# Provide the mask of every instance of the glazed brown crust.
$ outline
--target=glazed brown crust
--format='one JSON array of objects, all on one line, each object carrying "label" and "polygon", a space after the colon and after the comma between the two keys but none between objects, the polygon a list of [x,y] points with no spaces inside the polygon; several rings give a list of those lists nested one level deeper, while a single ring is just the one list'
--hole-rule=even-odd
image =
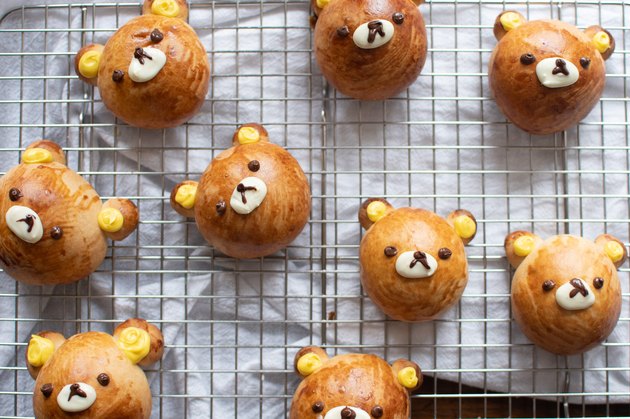
[{"label": "glazed brown crust", "polygon": [[[105,236],[98,226],[97,215],[102,207],[101,199],[91,185],[75,172],[58,163],[48,164],[20,164],[12,169],[0,179],[0,214],[4,215],[11,206],[20,205],[32,208],[40,216],[45,234],[37,244],[25,243],[8,229],[3,215],[0,219],[0,265],[14,278],[28,284],[39,285],[54,285],[74,282],[92,273],[102,262],[105,257],[107,245]],[[10,188],[19,188],[23,196],[14,202],[8,198]],[[53,226],[61,227],[63,231],[62,239],[56,240],[52,238],[50,233]]]},{"label": "glazed brown crust", "polygon": [[[210,70],[206,51],[192,28],[181,19],[150,15],[144,15],[130,21],[119,29],[106,44],[101,59],[98,78],[98,86],[104,103],[111,111],[128,124],[143,128],[166,128],[180,125],[192,117],[202,106],[208,90]],[[151,47],[158,48],[166,54],[167,60],[165,65],[155,78],[145,83],[136,83],[126,75],[136,47]],[[153,43],[149,37],[153,29],[159,29],[165,37],[160,43]],[[113,82],[112,75],[115,70],[121,70],[125,72],[122,82]]]},{"label": "glazed brown crust", "polygon": [[[525,131],[537,135],[543,135],[561,131],[575,125],[587,115],[599,100],[605,86],[605,65],[600,53],[593,47],[588,37],[574,26],[558,21],[530,21],[509,32],[499,41],[490,58],[489,65],[489,76],[490,88],[499,107],[510,121]],[[580,77],[576,83],[568,87],[552,89],[544,87],[538,80],[535,70],[535,65],[543,59],[560,56],[572,62],[578,68]],[[536,62],[529,65],[520,64],[520,55],[531,52],[536,58]],[[581,67],[580,60],[584,56],[591,60],[589,67],[585,69]]]},{"label": "glazed brown crust", "polygon": [[[607,338],[614,328],[620,315],[621,303],[621,294],[620,285],[616,270],[610,259],[597,248],[593,242],[576,236],[563,235],[548,238],[524,260],[516,271],[512,283],[512,308],[514,316],[524,334],[536,344],[553,353],[564,355],[577,354],[588,350]],[[574,278],[579,278],[588,283],[597,299],[591,308],[575,311],[569,311],[562,308],[556,303],[555,292],[559,287]],[[553,290],[544,292],[541,285],[547,280],[552,280],[557,284]],[[592,285],[594,277],[604,278],[604,286],[600,289],[595,289]]]},{"label": "glazed brown crust", "polygon": [[[463,243],[449,224],[442,218],[430,211],[413,208],[401,208],[391,212],[372,226],[366,233],[361,241],[360,252],[361,281],[365,290],[372,300],[381,310],[394,319],[413,322],[433,319],[457,302],[461,296],[467,283],[468,275],[467,261]],[[395,269],[396,257],[387,257],[384,252],[386,246],[395,246],[399,255],[405,251],[420,250],[430,254],[438,261],[438,269],[431,278],[410,279],[399,276]],[[438,250],[445,247],[453,252],[449,259],[443,260],[438,257]]]},{"label": "glazed brown crust", "polygon": [[[95,419],[100,418],[149,419],[151,411],[151,394],[145,374],[140,368],[132,364],[117,347],[112,336],[99,332],[88,332],[71,337],[57,349],[52,358],[41,369],[34,388],[33,403],[36,418],[68,418]],[[64,385],[81,382],[91,385],[97,392],[96,402],[88,409],[82,412],[69,414],[60,409],[56,399]],[[111,380],[107,386],[101,386],[96,379],[101,372],[108,374]],[[46,399],[40,390],[42,386],[48,383],[53,384],[53,393]]]},{"label": "glazed brown crust", "polygon": [[[205,171],[199,183],[195,204],[195,218],[200,231],[208,242],[227,255],[237,258],[253,258],[271,254],[291,243],[302,230],[308,219],[310,211],[310,189],[306,178],[298,162],[283,148],[272,143],[258,142],[233,147],[219,154]],[[253,176],[263,179],[267,186],[267,194],[261,205],[248,215],[240,215],[231,208],[229,203],[234,189],[242,179]],[[249,170],[248,163],[253,160],[258,160],[261,168],[255,173]],[[227,207],[225,213],[221,216],[216,209],[218,201],[224,201]]]},{"label": "glazed brown crust", "polygon": [[[361,1],[332,1],[320,13],[316,24],[314,49],[319,66],[326,79],[343,94],[354,98],[368,100],[380,100],[389,98],[401,92],[416,80],[425,63],[427,46],[425,25],[421,14],[417,7],[410,0],[365,0]],[[366,50],[358,48],[352,40],[352,35],[357,27],[366,22],[377,19],[386,19],[392,22],[392,15],[397,12],[401,12],[406,16],[402,25],[395,24],[395,34],[391,41],[385,45],[375,49]],[[351,34],[344,38],[337,36],[337,28],[347,25]]]},{"label": "glazed brown crust", "polygon": [[[382,406],[384,413],[384,418],[393,419],[408,419],[410,410],[408,393],[398,382],[392,367],[383,360],[375,355],[354,354],[338,355],[329,360],[317,371],[303,380],[298,387],[294,395],[289,415],[290,419],[317,419],[320,414],[322,418],[332,407],[347,405],[358,407],[369,413],[375,405]],[[320,413],[314,413],[311,406],[318,401],[322,401],[325,405],[324,411]]]}]

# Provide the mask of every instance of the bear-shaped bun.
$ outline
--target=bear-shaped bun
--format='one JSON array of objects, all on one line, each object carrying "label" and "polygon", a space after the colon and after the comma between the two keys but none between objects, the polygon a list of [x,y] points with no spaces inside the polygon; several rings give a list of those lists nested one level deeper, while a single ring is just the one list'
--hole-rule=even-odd
[{"label": "bear-shaped bun", "polygon": [[592,26],[583,31],[570,24],[555,20],[540,20],[528,21],[518,12],[508,11],[498,15],[494,28],[494,33],[498,41],[489,61],[489,76],[490,88],[498,106],[508,119],[518,127],[531,134],[544,135],[565,130],[575,125],[589,113],[601,97],[605,84],[605,61],[614,52],[615,42],[610,33],[598,26]]},{"label": "bear-shaped bun", "polygon": [[110,111],[125,122],[136,127],[153,129],[174,127],[182,124],[198,112],[203,103],[209,87],[210,69],[205,49],[194,31],[185,21],[188,15],[188,7],[185,0],[144,0],[143,15],[126,23],[103,45],[93,44],[83,47],[75,57],[75,71],[82,80],[98,87],[103,102]]},{"label": "bear-shaped bun", "polygon": [[505,242],[506,255],[511,265],[516,269],[512,282],[512,312],[523,333],[533,342],[548,351],[563,355],[577,354],[589,350],[607,338],[614,328],[620,315],[621,303],[621,292],[617,269],[627,258],[627,252],[623,243],[608,234],[600,235],[594,242],[577,236],[569,235],[554,236],[544,241],[539,237],[527,231],[516,231],[507,236]]},{"label": "bear-shaped bun", "polygon": [[318,64],[325,78],[336,88],[345,95],[358,99],[371,100],[383,100],[396,95],[404,90],[416,80],[425,63],[427,47],[426,31],[422,15],[418,9],[421,0],[312,0],[312,6],[316,19],[314,34],[314,50]]},{"label": "bear-shaped bun", "polygon": [[363,287],[373,302],[387,315],[398,320],[413,322],[426,321],[434,318],[459,300],[467,284],[468,268],[464,245],[469,243],[477,232],[476,221],[472,214],[465,210],[455,210],[445,219],[428,210],[416,208],[404,208],[394,209],[386,200],[371,198],[364,202],[359,211],[360,225],[367,230],[360,243],[360,262],[361,280]]},{"label": "bear-shaped bun", "polygon": [[54,142],[43,140],[29,145],[22,155],[22,162],[0,178],[0,265],[10,276],[24,283],[35,285],[53,285],[69,283],[83,278],[95,271],[105,258],[107,247],[107,239],[122,240],[134,231],[138,224],[138,210],[132,202],[126,199],[111,199],[103,204],[99,196],[91,185],[79,175],[65,165],[65,157],[60,147]]},{"label": "bear-shaped bun", "polygon": [[50,331],[44,331],[32,336],[27,348],[26,359],[28,370],[35,381],[33,404],[35,418],[72,418],[95,419],[99,418],[148,419],[151,415],[151,393],[145,373],[139,366],[149,366],[159,361],[163,354],[163,338],[159,329],[142,319],[129,319],[116,328],[113,336],[102,332],[88,332],[75,335],[66,340],[63,335]]},{"label": "bear-shaped bun", "polygon": [[302,349],[296,355],[294,364],[295,370],[303,379],[293,397],[289,418],[294,419],[408,419],[410,412],[409,393],[421,386],[422,378],[420,367],[411,361],[397,360],[391,366],[377,355],[359,354],[345,354],[330,358],[322,348],[310,346]]},{"label": "bear-shaped bun", "polygon": [[269,255],[289,245],[302,230],[308,219],[310,211],[310,188],[306,177],[296,159],[285,149],[270,142],[267,131],[260,124],[247,124],[240,127],[233,136],[233,146],[216,156],[204,172],[199,182],[185,181],[177,185],[171,192],[171,205],[180,214],[194,219],[201,233],[208,242],[226,255],[236,258],[253,258]]}]

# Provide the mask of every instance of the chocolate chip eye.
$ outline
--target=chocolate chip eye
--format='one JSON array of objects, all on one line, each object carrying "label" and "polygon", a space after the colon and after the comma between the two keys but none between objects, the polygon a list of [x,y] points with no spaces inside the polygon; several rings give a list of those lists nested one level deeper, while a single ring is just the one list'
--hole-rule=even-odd
[{"label": "chocolate chip eye", "polygon": [[350,32],[348,27],[347,26],[343,26],[339,28],[338,27],[337,32],[338,36],[343,38],[348,36]]},{"label": "chocolate chip eye", "polygon": [[255,160],[253,160],[248,163],[248,167],[250,171],[255,172],[256,172],[260,169],[260,165],[259,161]]},{"label": "chocolate chip eye", "polygon": [[158,43],[162,41],[163,39],[163,35],[157,28],[153,30],[150,35],[150,38],[153,43]]},{"label": "chocolate chip eye", "polygon": [[593,279],[593,284],[594,288],[599,289],[600,289],[603,287],[604,283],[604,279],[600,277],[597,277]]},{"label": "chocolate chip eye", "polygon": [[106,373],[102,373],[98,375],[97,380],[101,386],[105,387],[106,385],[107,387],[110,382],[110,378]]},{"label": "chocolate chip eye", "polygon": [[321,413],[324,409],[324,404],[322,401],[318,401],[312,405],[312,409],[314,413]]},{"label": "chocolate chip eye", "polygon": [[554,281],[550,280],[546,280],[543,284],[542,287],[543,291],[551,291],[555,286],[556,285]]},{"label": "chocolate chip eye", "polygon": [[55,227],[52,227],[50,233],[51,237],[55,240],[59,240],[62,236],[63,235],[63,231],[61,227],[57,226],[53,226]]},{"label": "chocolate chip eye", "polygon": [[591,60],[587,57],[583,57],[581,58],[580,59],[580,65],[585,69],[587,69],[589,66],[591,62]]},{"label": "chocolate chip eye", "polygon": [[10,200],[14,202],[18,200],[18,199],[22,197],[22,194],[20,190],[16,188],[11,188],[9,192],[9,196]]},{"label": "chocolate chip eye", "polygon": [[372,417],[377,418],[379,418],[383,416],[383,409],[382,407],[377,405],[371,411],[371,413]]},{"label": "chocolate chip eye", "polygon": [[446,248],[440,248],[438,252],[438,257],[443,260],[447,260],[448,259],[452,256],[452,252],[450,249]]},{"label": "chocolate chip eye", "polygon": [[391,246],[387,246],[384,250],[384,252],[385,256],[390,257],[396,256],[397,252],[397,250],[395,247]]},{"label": "chocolate chip eye", "polygon": [[404,22],[404,18],[405,18],[404,14],[400,12],[395,12],[392,17],[393,21],[397,24],[401,24]]},{"label": "chocolate chip eye", "polygon": [[40,390],[45,398],[46,398],[50,397],[53,391],[53,385],[50,383],[45,383],[40,389]]},{"label": "chocolate chip eye", "polygon": [[520,60],[522,64],[527,65],[534,63],[536,60],[536,59],[534,55],[530,53],[526,53],[522,55],[521,54]]},{"label": "chocolate chip eye", "polygon": [[124,72],[121,70],[117,70],[119,69],[115,70],[114,70],[112,74],[112,80],[117,83],[119,83],[123,81],[124,77]]}]

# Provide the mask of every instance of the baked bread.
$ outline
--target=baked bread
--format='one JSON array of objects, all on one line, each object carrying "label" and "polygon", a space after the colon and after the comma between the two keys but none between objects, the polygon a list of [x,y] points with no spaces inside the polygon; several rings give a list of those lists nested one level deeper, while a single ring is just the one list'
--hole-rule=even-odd
[{"label": "baked bread", "polygon": [[601,97],[605,84],[605,61],[615,49],[614,39],[610,33],[599,26],[592,26],[583,31],[570,24],[555,20],[537,20],[528,22],[521,14],[513,11],[506,11],[498,16],[493,30],[498,42],[489,60],[489,76],[490,88],[498,106],[510,121],[528,133],[539,135],[551,134],[565,130],[575,125],[589,113]]},{"label": "baked bread", "polygon": [[383,100],[399,94],[415,81],[424,66],[427,49],[426,31],[422,15],[417,7],[422,1],[403,0],[312,0],[312,8],[316,17],[314,32],[314,50],[317,61],[324,76],[334,87],[344,94],[357,99],[372,100]]},{"label": "baked bread", "polygon": [[592,348],[607,338],[614,328],[620,315],[621,303],[620,283],[616,269],[627,260],[627,250],[621,241],[607,234],[599,236],[594,242],[572,235],[554,236],[544,241],[533,233],[517,230],[506,237],[505,248],[509,262],[516,269],[512,282],[512,312],[523,333],[537,345],[555,354],[568,355],[581,353]]},{"label": "baked bread", "polygon": [[171,193],[171,205],[179,213],[187,217],[194,218],[201,233],[208,242],[226,255],[237,258],[253,258],[269,255],[289,245],[302,230],[308,219],[310,211],[310,189],[307,179],[298,162],[282,147],[269,142],[268,133],[260,124],[246,124],[239,128],[233,136],[233,147],[216,156],[205,171],[199,182],[187,181],[178,184]]},{"label": "baked bread", "polygon": [[160,361],[163,354],[163,338],[159,329],[142,319],[129,319],[117,327],[113,336],[102,332],[89,332],[77,334],[66,340],[60,333],[45,331],[32,336],[27,348],[26,359],[28,370],[35,382],[33,404],[35,418],[94,418],[149,419],[151,414],[151,393],[145,374],[137,365],[148,366]]},{"label": "baked bread", "polygon": [[398,320],[413,322],[426,321],[436,317],[459,300],[467,284],[468,268],[464,246],[471,241],[476,233],[476,221],[470,212],[463,210],[453,211],[445,220],[431,211],[415,208],[403,208],[395,209],[385,200],[372,198],[363,203],[359,212],[359,222],[367,230],[360,244],[360,260],[361,280],[363,287],[373,302],[387,315]]},{"label": "baked bread", "polygon": [[181,125],[198,112],[204,101],[209,87],[210,69],[206,51],[195,32],[185,21],[189,11],[185,0],[144,0],[143,15],[126,23],[103,45],[93,44],[83,47],[75,57],[75,71],[81,79],[98,87],[104,104],[113,113],[128,124],[142,128],[167,128]]},{"label": "baked bread", "polygon": [[377,355],[347,354],[329,358],[324,350],[318,347],[305,347],[297,353],[294,362],[295,370],[303,379],[293,397],[289,418],[294,419],[376,419],[380,418],[395,419],[408,419],[410,412],[409,393],[421,386],[422,378],[420,367],[411,361],[397,360],[391,366]]},{"label": "baked bread", "polygon": [[65,158],[60,147],[54,142],[43,140],[29,145],[22,155],[22,162],[0,178],[0,214],[4,215],[0,220],[0,266],[16,280],[33,285],[55,285],[73,282],[92,274],[104,260],[107,247],[107,239],[122,240],[134,231],[138,224],[138,209],[130,200],[113,198],[103,204],[93,187],[74,171],[65,166]]}]

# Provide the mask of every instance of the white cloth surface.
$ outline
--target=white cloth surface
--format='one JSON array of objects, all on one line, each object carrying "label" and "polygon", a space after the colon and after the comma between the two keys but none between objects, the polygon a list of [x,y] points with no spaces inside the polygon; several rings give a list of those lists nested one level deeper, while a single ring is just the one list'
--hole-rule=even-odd
[{"label": "white cloth surface", "polygon": [[[190,20],[210,52],[214,76],[208,100],[190,126],[157,133],[107,125],[115,121],[99,101],[80,103],[86,88],[79,80],[3,81],[4,100],[24,100],[23,104],[0,103],[1,169],[4,173],[19,160],[15,150],[44,135],[69,148],[69,165],[87,175],[103,197],[124,196],[137,200],[143,221],[137,233],[112,247],[104,265],[88,280],[69,286],[39,289],[16,284],[3,273],[0,284],[0,356],[2,391],[20,391],[20,396],[0,398],[0,415],[30,415],[32,382],[23,368],[24,345],[30,334],[44,328],[64,331],[67,336],[90,328],[112,332],[114,322],[138,315],[160,324],[168,347],[159,369],[150,370],[155,417],[283,417],[298,380],[292,373],[293,356],[300,346],[326,343],[330,350],[375,352],[390,361],[404,356],[420,364],[427,374],[494,391],[538,395],[562,393],[565,367],[569,366],[572,393],[594,393],[570,399],[577,403],[628,402],[630,325],[628,270],[620,272],[624,296],[621,320],[606,344],[578,357],[557,357],[529,344],[511,318],[509,299],[510,276],[501,245],[508,230],[531,229],[543,237],[565,231],[564,214],[577,221],[566,224],[569,232],[593,238],[605,230],[628,242],[627,157],[625,123],[629,119],[622,101],[608,101],[597,107],[585,121],[611,123],[580,126],[568,134],[566,208],[562,199],[562,139],[530,138],[504,121],[489,95],[485,74],[489,53],[494,44],[491,27],[501,5],[431,3],[421,7],[429,27],[431,53],[421,77],[400,100],[362,104],[334,94],[329,104],[327,143],[321,137],[322,81],[312,55],[307,3],[217,4],[213,9],[196,6]],[[227,148],[236,125],[249,121],[263,122],[275,141],[289,148],[309,175],[313,192],[312,220],[291,248],[263,261],[235,261],[215,255],[204,243],[193,223],[185,223],[167,204],[171,187],[186,177],[197,178],[215,153]],[[469,208],[480,222],[480,231],[469,250],[470,282],[459,305],[434,322],[411,325],[389,321],[362,295],[358,275],[358,244],[362,233],[355,216],[363,198],[386,195],[395,206],[410,205],[429,208],[444,216],[457,207]],[[1,51],[55,51],[52,55],[21,58],[0,57],[0,75],[69,75],[71,54],[81,45],[80,32],[52,31],[43,33],[6,34]],[[610,28],[620,46],[624,39],[622,7],[599,8],[595,5],[567,5],[561,17],[583,27],[594,24],[599,9],[601,25]],[[115,26],[138,14],[139,7],[88,9],[87,26],[103,29],[87,35],[87,41],[105,42]],[[622,54],[607,61],[609,79],[604,98],[624,98]],[[79,9],[48,9],[48,28],[82,28]],[[0,29],[41,27],[42,10],[30,10],[7,15]],[[4,0],[0,12],[24,4],[40,4],[36,1]],[[530,6],[531,17],[550,17],[550,7]],[[15,124],[49,124],[44,131],[39,126],[8,127]],[[56,102],[42,107],[42,94]],[[83,110],[86,128],[77,128]],[[333,311],[337,320],[322,322]]]}]

